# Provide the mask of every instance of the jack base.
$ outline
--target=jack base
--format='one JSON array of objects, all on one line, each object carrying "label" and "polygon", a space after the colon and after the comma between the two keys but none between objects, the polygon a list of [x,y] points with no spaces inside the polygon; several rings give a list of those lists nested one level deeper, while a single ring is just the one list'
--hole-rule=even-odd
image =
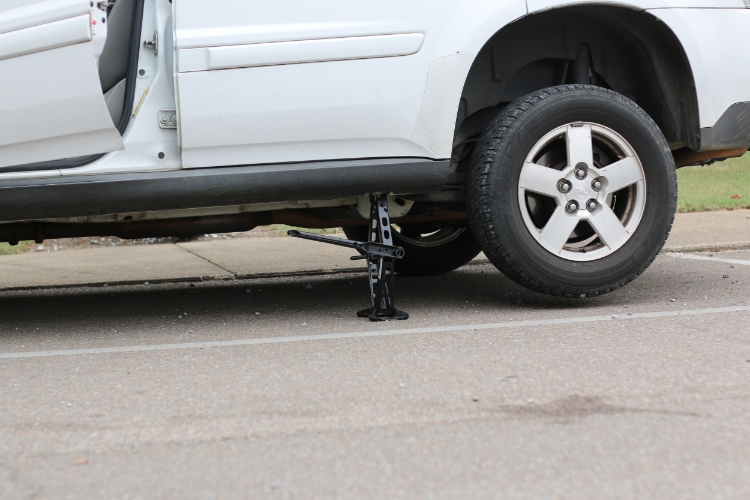
[{"label": "jack base", "polygon": [[357,317],[366,317],[375,322],[380,321],[401,320],[405,320],[409,318],[409,314],[408,313],[394,308],[390,313],[385,311],[378,311],[372,307],[357,312]]}]

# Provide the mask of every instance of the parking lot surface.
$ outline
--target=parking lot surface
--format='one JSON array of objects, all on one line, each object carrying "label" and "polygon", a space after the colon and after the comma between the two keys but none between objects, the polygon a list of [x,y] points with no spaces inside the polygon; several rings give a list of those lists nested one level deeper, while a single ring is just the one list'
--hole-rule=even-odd
[{"label": "parking lot surface", "polygon": [[643,277],[616,293],[584,300],[554,299],[520,288],[488,264],[475,264],[436,278],[397,277],[397,306],[412,314],[405,322],[372,323],[355,317],[355,311],[367,305],[366,275],[353,273],[207,282],[3,291],[0,300],[0,498],[387,498],[749,498],[750,486],[750,251],[660,256]]}]

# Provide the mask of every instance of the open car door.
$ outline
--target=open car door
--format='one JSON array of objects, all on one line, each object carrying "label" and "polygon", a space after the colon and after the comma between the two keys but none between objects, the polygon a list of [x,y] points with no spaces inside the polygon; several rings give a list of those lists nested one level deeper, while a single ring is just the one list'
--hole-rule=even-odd
[{"label": "open car door", "polygon": [[97,57],[103,46],[106,35],[106,20],[97,3],[90,0],[1,0],[0,5],[0,171],[9,169],[4,167],[103,153],[124,149],[121,136],[111,119],[103,95],[97,67]]}]

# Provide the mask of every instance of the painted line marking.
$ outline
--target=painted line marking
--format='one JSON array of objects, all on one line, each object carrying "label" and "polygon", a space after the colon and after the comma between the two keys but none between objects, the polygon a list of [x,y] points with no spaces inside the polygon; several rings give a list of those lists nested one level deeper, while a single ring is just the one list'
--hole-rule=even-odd
[{"label": "painted line marking", "polygon": [[0,359],[11,359],[92,354],[129,353],[134,352],[224,347],[259,345],[342,339],[396,336],[429,333],[455,333],[465,331],[498,329],[600,322],[622,320],[675,317],[740,312],[750,312],[750,306],[733,306],[727,307],[628,314],[561,318],[466,325],[460,325],[391,330],[298,336],[245,339],[188,343],[99,348],[9,353],[0,353]]},{"label": "painted line marking", "polygon": [[745,265],[750,266],[750,261],[746,260],[730,259],[725,259],[691,254],[673,253],[669,253],[668,256],[676,257],[686,259],[719,262],[732,264]]}]

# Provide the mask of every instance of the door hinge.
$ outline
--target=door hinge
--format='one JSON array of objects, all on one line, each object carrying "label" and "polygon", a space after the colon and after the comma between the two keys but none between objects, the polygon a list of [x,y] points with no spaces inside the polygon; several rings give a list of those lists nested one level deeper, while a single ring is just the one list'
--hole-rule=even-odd
[{"label": "door hinge", "polygon": [[176,110],[168,110],[164,109],[159,111],[158,115],[158,119],[159,127],[165,129],[177,129],[177,121]]},{"label": "door hinge", "polygon": [[155,31],[153,34],[153,39],[151,40],[144,40],[143,44],[145,48],[150,48],[154,50],[154,56],[158,55],[158,32]]}]

